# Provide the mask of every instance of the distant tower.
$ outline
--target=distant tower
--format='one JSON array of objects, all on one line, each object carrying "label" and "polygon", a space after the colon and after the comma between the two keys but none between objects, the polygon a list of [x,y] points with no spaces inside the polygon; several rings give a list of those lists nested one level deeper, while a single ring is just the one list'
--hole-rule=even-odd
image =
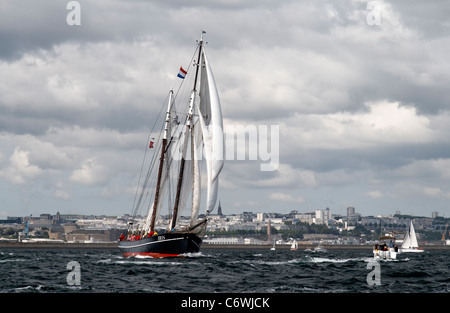
[{"label": "distant tower", "polygon": [[355,215],[355,208],[353,207],[347,207],[347,219],[348,219],[353,216]]},{"label": "distant tower", "polygon": [[219,200],[218,210],[218,214],[219,216],[223,216],[221,205],[220,201]]},{"label": "distant tower", "polygon": [[52,223],[54,225],[59,225],[60,223],[60,213],[58,210],[56,214],[53,218]]},{"label": "distant tower", "polygon": [[270,241],[271,239],[271,220],[269,220],[267,226],[267,235]]}]

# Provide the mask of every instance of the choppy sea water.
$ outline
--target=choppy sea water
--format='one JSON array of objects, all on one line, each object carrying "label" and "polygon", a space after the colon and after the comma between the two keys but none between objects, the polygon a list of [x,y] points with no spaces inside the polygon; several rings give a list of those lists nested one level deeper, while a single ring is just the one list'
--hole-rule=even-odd
[{"label": "choppy sea water", "polygon": [[450,293],[450,250],[432,250],[419,254],[401,254],[398,260],[379,261],[379,284],[370,284],[375,269],[370,249],[364,250],[329,250],[325,253],[304,251],[300,249],[296,251],[282,250],[236,250],[204,249],[198,253],[179,258],[156,259],[148,257],[138,257],[124,258],[117,249],[1,249],[0,254],[0,293],[375,293]]}]

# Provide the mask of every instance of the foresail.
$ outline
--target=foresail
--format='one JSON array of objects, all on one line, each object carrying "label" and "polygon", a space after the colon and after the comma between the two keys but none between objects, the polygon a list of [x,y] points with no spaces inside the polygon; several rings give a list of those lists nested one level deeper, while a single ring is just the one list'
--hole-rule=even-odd
[{"label": "foresail", "polygon": [[164,166],[162,173],[162,177],[160,187],[160,195],[158,203],[153,202],[150,209],[149,208],[148,214],[143,227],[143,231],[149,232],[151,228],[152,220],[156,220],[159,215],[162,204],[167,195],[169,179],[170,174],[169,170],[172,159],[168,158]]},{"label": "foresail", "polygon": [[224,145],[223,132],[222,113],[218,93],[213,75],[205,52],[203,51],[202,58],[203,56],[200,95],[200,104],[197,108],[199,112],[199,119],[202,130],[207,171],[207,190],[206,207],[207,211],[211,211],[214,207],[217,199],[218,185],[218,176],[223,167],[224,161]]},{"label": "foresail", "polygon": [[402,248],[405,249],[410,248],[411,242],[411,240],[409,230],[406,234],[404,239],[402,243]]},{"label": "foresail", "polygon": [[148,231],[153,230],[155,221],[159,213],[160,208],[168,188],[168,181],[170,173],[169,170],[172,162],[172,158],[167,157],[171,148],[171,144],[174,126],[176,127],[178,119],[174,110],[173,101],[173,91],[170,90],[162,137],[162,144],[157,146],[160,149],[164,149],[164,151],[159,152],[161,156],[160,159],[160,166],[158,174],[158,178],[154,200],[148,213],[143,229],[148,232]]},{"label": "foresail", "polygon": [[417,239],[412,221],[411,222],[408,231],[406,235],[402,244],[402,247],[403,249],[418,248],[418,244]]},{"label": "foresail", "polygon": [[418,244],[417,239],[413,225],[412,221],[411,220],[410,231],[411,248],[418,248]]}]

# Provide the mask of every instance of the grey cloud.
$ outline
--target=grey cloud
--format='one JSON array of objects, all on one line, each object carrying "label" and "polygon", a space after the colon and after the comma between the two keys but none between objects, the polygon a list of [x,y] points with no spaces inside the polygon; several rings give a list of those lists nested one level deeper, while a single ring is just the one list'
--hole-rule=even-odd
[{"label": "grey cloud", "polygon": [[[6,143],[1,149],[0,169],[4,185],[8,174],[21,183],[26,176],[49,189],[48,194],[57,196],[59,202],[39,198],[44,203],[60,203],[88,196],[96,206],[107,206],[115,203],[103,203],[97,194],[112,194],[123,186],[130,186],[140,164],[140,142],[138,138],[142,133],[142,145],[180,66],[188,63],[201,30],[207,30],[208,51],[219,89],[224,115],[229,124],[280,124],[280,172],[259,172],[259,162],[228,161],[224,169],[225,193],[242,203],[263,205],[265,199],[296,199],[291,205],[308,205],[325,202],[323,194],[334,203],[362,202],[371,195],[380,201],[404,183],[403,195],[412,190],[422,190],[427,196],[440,194],[434,185],[441,182],[443,195],[448,182],[445,176],[426,177],[427,186],[404,184],[410,178],[418,183],[432,160],[450,158],[447,139],[448,127],[449,80],[447,3],[442,1],[432,4],[420,1],[377,1],[385,6],[380,27],[367,25],[367,1],[207,1],[166,1],[160,2],[116,0],[112,1],[80,1],[82,11],[81,26],[66,25],[67,2],[54,0],[30,1],[2,1],[0,9],[0,134]],[[360,120],[372,111],[369,103],[398,103],[399,108],[415,108],[408,116],[415,127],[408,140],[408,128],[397,128],[391,123],[387,132],[370,131],[372,119],[365,126]],[[29,168],[11,167],[10,159],[17,159],[30,162]],[[398,169],[410,169],[411,176],[406,178],[398,174]],[[102,164],[99,160],[114,155],[108,163]],[[116,202],[127,203],[126,195],[122,197]],[[266,196],[259,191],[272,189]],[[42,142],[41,152],[34,146]],[[376,183],[381,181],[387,184],[382,188]],[[246,188],[247,195],[236,192]]]}]

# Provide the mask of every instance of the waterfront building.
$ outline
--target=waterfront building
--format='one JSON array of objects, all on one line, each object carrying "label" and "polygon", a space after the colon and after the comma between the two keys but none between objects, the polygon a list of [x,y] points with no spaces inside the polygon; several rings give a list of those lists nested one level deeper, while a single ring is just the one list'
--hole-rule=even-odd
[{"label": "waterfront building", "polygon": [[355,208],[353,207],[347,207],[347,219],[348,219],[352,218],[355,214]]},{"label": "waterfront building", "polygon": [[221,237],[219,238],[206,238],[202,241],[206,244],[222,244],[226,245],[245,244],[245,240],[241,237]]}]

